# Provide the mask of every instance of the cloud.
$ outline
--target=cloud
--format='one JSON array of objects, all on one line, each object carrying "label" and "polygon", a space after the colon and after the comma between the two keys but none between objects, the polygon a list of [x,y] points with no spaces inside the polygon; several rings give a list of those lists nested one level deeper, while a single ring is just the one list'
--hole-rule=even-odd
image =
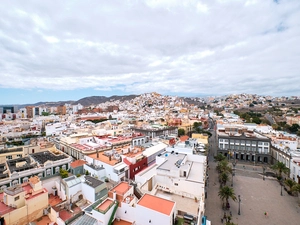
[{"label": "cloud", "polygon": [[126,93],[141,93],[155,91],[164,94],[179,93],[183,95],[217,95],[242,92],[279,95],[299,95],[297,85],[300,81],[300,42],[300,2],[296,0],[266,1],[250,0],[246,1],[230,0],[200,1],[195,0],[183,1],[164,0],[126,1],[56,1],[52,2],[20,1],[5,1],[6,7],[0,9],[0,76],[1,80],[0,88],[67,90],[74,90],[88,88],[99,91],[120,91]]}]

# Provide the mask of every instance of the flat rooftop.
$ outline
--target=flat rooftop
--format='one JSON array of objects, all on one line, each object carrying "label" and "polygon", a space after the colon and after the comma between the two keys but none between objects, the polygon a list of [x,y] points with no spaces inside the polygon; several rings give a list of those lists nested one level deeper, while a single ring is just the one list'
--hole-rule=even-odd
[{"label": "flat rooftop", "polygon": [[186,156],[186,154],[178,153],[173,153],[173,154],[169,152],[163,152],[160,157],[164,158],[167,160],[159,166],[158,167],[157,169],[161,170],[165,170],[170,171],[172,169],[173,169],[177,168],[176,164],[180,165],[182,161],[183,161]]},{"label": "flat rooftop", "polygon": [[151,195],[147,194],[145,194],[138,202],[137,204],[146,208],[162,213],[166,215],[170,215],[175,205],[175,202],[166,199]]},{"label": "flat rooftop", "polygon": [[36,165],[36,163],[31,163],[31,161],[29,157],[21,157],[23,158],[19,158],[10,160],[7,161],[7,164],[11,173],[15,172],[13,171],[18,172],[28,170],[34,168]]},{"label": "flat rooftop", "polygon": [[56,161],[68,158],[65,154],[54,154],[48,151],[43,151],[45,152],[42,152],[30,154],[31,157],[40,164],[43,164],[48,161]]},{"label": "flat rooftop", "polygon": [[204,174],[203,176],[204,168],[204,164],[197,162],[190,162],[191,166],[190,173],[189,171],[187,179],[188,181],[204,183]]},{"label": "flat rooftop", "polygon": [[180,196],[176,194],[165,192],[157,189],[156,196],[163,198],[168,199],[172,201],[176,202],[176,209],[186,213],[191,214],[195,216],[197,216],[198,212],[199,202],[195,202],[194,198],[185,197],[183,198],[180,194]]},{"label": "flat rooftop", "polygon": [[103,183],[105,183],[100,180],[88,175],[86,175],[84,176],[85,180],[86,184],[87,184],[92,187],[95,188],[103,184]]},{"label": "flat rooftop", "polygon": [[100,204],[97,208],[98,209],[102,212],[106,212],[111,206],[113,204],[113,200],[110,199],[106,199],[105,201]]},{"label": "flat rooftop", "polygon": [[127,145],[123,147],[118,147],[112,150],[104,151],[98,153],[99,158],[98,156],[97,158],[97,153],[90,154],[87,156],[102,162],[113,166],[121,162],[121,155],[132,158],[142,154],[142,149],[138,147],[135,147],[130,149],[130,145]]},{"label": "flat rooftop", "polygon": [[112,189],[109,191],[114,192],[115,192],[120,195],[124,195],[131,187],[127,182],[121,182]]}]

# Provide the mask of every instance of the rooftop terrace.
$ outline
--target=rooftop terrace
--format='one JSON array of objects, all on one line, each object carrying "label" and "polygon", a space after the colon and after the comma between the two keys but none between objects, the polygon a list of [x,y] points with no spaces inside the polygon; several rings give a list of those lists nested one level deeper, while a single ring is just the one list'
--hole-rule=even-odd
[{"label": "rooftop terrace", "polygon": [[57,155],[52,153],[48,151],[44,151],[44,152],[35,153],[31,154],[31,157],[35,160],[40,164],[43,164],[48,161],[56,161],[68,158],[66,155],[62,154],[57,154]]}]

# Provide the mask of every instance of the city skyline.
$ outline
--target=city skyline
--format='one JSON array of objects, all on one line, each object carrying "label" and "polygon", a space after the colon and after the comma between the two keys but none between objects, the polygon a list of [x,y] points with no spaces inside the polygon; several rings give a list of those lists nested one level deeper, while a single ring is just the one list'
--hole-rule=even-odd
[{"label": "city skyline", "polygon": [[22,104],[42,101],[77,100],[84,97],[138,94],[156,92],[166,95],[193,97],[216,96],[238,93],[244,93],[277,96],[288,96],[299,95],[298,85],[300,81],[299,71],[300,51],[299,37],[300,1],[271,0],[265,1],[249,0],[245,1],[229,0],[201,1],[192,0],[188,1],[149,0],[141,1],[129,1],[119,1],[61,2],[17,1],[6,1],[7,8],[1,7],[0,36],[0,75],[1,79],[0,90],[1,99],[0,104]]}]

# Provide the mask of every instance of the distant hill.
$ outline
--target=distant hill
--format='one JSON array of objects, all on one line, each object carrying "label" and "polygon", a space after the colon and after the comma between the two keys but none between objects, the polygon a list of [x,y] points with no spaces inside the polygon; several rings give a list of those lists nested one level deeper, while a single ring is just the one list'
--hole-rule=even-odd
[{"label": "distant hill", "polygon": [[38,102],[33,104],[29,104],[17,105],[19,109],[20,108],[28,106],[40,106],[55,107],[60,105],[69,104],[75,105],[80,103],[80,104],[84,106],[95,105],[109,101],[122,100],[120,101],[131,100],[135,98],[136,97],[140,95],[131,95],[119,96],[116,95],[108,97],[104,96],[92,96],[83,98],[76,101],[69,100],[69,101],[48,102]]},{"label": "distant hill", "polygon": [[86,97],[72,103],[73,104],[79,104],[79,103],[84,106],[88,106],[94,104],[99,104],[104,103],[110,101],[120,100],[123,101],[127,100],[131,100],[138,96],[139,95],[131,95],[119,96],[115,95],[110,97],[100,96],[96,96]]}]

